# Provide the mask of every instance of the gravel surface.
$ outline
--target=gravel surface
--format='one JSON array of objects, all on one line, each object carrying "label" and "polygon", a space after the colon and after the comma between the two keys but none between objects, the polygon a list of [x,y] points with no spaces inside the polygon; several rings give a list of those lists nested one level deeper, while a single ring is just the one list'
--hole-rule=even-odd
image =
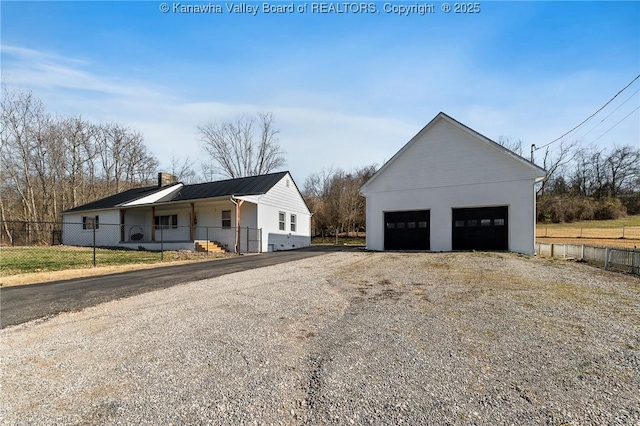
[{"label": "gravel surface", "polygon": [[428,254],[360,253],[331,254],[182,285],[0,330],[2,367],[0,419],[1,424],[387,424],[534,424],[563,425],[640,424],[640,278],[602,271],[582,264],[505,254],[461,253]]}]

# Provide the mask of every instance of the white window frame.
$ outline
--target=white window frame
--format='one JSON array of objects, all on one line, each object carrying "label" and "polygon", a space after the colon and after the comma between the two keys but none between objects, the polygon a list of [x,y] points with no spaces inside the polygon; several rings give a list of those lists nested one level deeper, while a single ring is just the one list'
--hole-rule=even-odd
[{"label": "white window frame", "polygon": [[96,216],[82,216],[82,229],[84,230],[88,230],[99,229],[99,215],[94,215]]},{"label": "white window frame", "polygon": [[[222,210],[221,213],[221,227],[224,228],[231,228],[232,221],[231,214],[231,210]],[[228,213],[228,218],[225,218],[225,213]],[[225,224],[225,222],[228,222],[228,225]]]},{"label": "white window frame", "polygon": [[290,228],[291,232],[296,232],[297,223],[296,219],[296,214],[290,214]]},{"label": "white window frame", "polygon": [[156,230],[163,229],[178,229],[178,219],[177,214],[169,214],[167,215],[156,215],[154,218],[154,225]]},{"label": "white window frame", "polygon": [[286,231],[286,213],[281,211],[279,213],[278,219],[279,217],[279,230],[282,231]]}]

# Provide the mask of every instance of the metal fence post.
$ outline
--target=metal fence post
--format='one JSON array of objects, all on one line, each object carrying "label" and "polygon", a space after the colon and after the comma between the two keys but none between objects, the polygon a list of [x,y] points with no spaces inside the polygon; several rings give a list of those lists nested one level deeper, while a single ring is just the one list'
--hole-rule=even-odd
[{"label": "metal fence post", "polygon": [[93,230],[93,265],[95,268],[96,264],[96,228],[94,223]]},{"label": "metal fence post", "polygon": [[161,244],[160,250],[161,252],[160,260],[163,261],[163,228],[164,228],[161,224],[160,228]]},{"label": "metal fence post", "polygon": [[610,249],[611,248],[607,247],[605,249],[605,263],[604,267],[606,271],[607,270],[609,269],[609,259]]},{"label": "metal fence post", "polygon": [[583,243],[581,246],[581,254],[580,259],[583,260],[584,260],[585,245]]}]

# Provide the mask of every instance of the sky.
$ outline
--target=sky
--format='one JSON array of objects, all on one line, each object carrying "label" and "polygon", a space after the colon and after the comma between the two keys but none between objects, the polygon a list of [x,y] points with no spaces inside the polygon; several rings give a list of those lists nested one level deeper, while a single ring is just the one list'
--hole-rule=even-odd
[{"label": "sky", "polygon": [[[196,127],[210,122],[232,120],[243,113],[272,112],[279,132],[278,138],[295,181],[301,186],[309,174],[333,167],[349,170],[372,164],[382,165],[441,111],[491,139],[522,140],[528,158],[530,144],[543,145],[563,135],[595,112],[640,74],[640,2],[550,1],[412,2],[212,1],[208,2],[138,1],[5,1],[0,2],[2,82],[6,87],[32,91],[53,115],[78,116],[97,123],[116,122],[142,132],[147,146],[167,170],[171,156],[207,162]],[[640,147],[640,82],[639,78],[596,116],[564,139],[608,149],[619,144]],[[198,5],[204,13],[183,7]],[[542,150],[536,152],[536,162],[542,162]]]}]

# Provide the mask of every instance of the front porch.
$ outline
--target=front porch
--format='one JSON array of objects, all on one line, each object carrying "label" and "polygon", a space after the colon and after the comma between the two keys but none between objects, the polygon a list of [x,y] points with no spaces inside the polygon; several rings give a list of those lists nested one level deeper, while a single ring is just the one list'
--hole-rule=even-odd
[{"label": "front porch", "polygon": [[223,200],[209,200],[198,203],[180,203],[157,206],[138,206],[119,210],[120,233],[119,246],[131,248],[143,248],[149,250],[220,250],[239,253],[257,253],[261,251],[262,232],[256,228],[257,217],[255,204],[236,200],[225,199]]}]

